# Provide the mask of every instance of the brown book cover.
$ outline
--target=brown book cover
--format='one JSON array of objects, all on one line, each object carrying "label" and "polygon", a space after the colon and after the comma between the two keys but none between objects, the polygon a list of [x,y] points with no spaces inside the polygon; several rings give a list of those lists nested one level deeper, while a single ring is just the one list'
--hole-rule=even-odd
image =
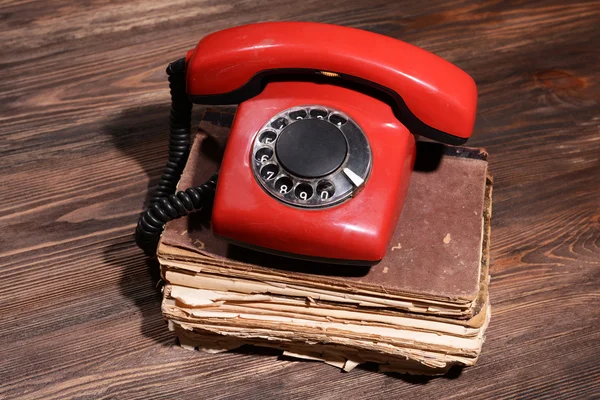
[{"label": "brown book cover", "polygon": [[[487,154],[480,149],[458,148],[427,142],[419,142],[417,158],[409,190],[397,229],[385,258],[378,264],[369,268],[318,263],[309,263],[266,254],[236,246],[212,234],[203,215],[194,213],[188,217],[169,222],[162,236],[158,252],[163,260],[202,263],[202,273],[230,276],[258,281],[268,277],[269,281],[296,285],[318,291],[334,290],[360,299],[371,296],[389,300],[389,306],[409,298],[415,308],[408,306],[406,310],[443,315],[453,315],[465,318],[477,314],[487,295],[487,254],[489,234],[491,183],[487,174]],[[229,112],[206,111],[179,185],[180,190],[201,184],[218,170],[233,115]],[[173,262],[162,271],[173,268]],[[485,298],[479,288],[485,288]]]}]

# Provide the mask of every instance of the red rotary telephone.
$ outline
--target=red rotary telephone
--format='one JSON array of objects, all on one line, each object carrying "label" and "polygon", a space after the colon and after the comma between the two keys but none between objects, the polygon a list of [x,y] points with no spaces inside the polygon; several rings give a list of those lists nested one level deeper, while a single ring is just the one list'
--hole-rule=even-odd
[{"label": "red rotary telephone", "polygon": [[[214,233],[238,244],[295,257],[352,264],[374,264],[384,256],[401,211],[415,157],[415,133],[451,145],[463,144],[472,133],[476,112],[477,90],[473,79],[461,69],[424,50],[392,38],[351,28],[316,23],[280,22],[254,24],[225,30],[208,35],[185,58],[170,64],[168,70],[172,96],[170,158],[149,210],[143,214],[137,229],[137,244],[153,253],[165,222],[211,204],[213,198],[211,227]],[[173,194],[189,150],[191,104],[239,104],[216,183],[216,177],[199,187]]]}]

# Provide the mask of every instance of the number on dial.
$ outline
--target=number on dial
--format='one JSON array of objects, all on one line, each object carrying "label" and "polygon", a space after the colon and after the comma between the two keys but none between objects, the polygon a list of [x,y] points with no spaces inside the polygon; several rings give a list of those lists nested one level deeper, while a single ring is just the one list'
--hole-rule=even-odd
[{"label": "number on dial", "polygon": [[269,148],[261,148],[255,153],[255,157],[258,162],[264,163],[268,161],[273,156],[273,152],[274,151]]},{"label": "number on dial", "polygon": [[281,194],[285,194],[289,192],[293,186],[293,181],[288,177],[284,176],[279,178],[278,178],[275,183],[275,187],[277,191]]},{"label": "number on dial", "polygon": [[267,164],[261,168],[260,173],[261,177],[266,180],[270,180],[272,179],[277,175],[279,171],[279,167],[275,164]]},{"label": "number on dial", "polygon": [[335,188],[332,182],[328,181],[324,180],[326,181],[321,181],[317,186],[317,193],[319,196],[321,200],[326,200],[332,197],[335,192]]},{"label": "number on dial", "polygon": [[313,193],[313,189],[310,184],[304,183],[300,183],[296,188],[294,194],[301,200],[307,200],[312,197]]}]

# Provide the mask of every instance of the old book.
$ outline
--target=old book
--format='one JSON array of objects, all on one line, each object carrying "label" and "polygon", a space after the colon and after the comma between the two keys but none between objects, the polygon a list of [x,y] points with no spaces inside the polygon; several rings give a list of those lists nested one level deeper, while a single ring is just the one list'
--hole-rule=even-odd
[{"label": "old book", "polygon": [[[454,364],[472,365],[478,357],[490,313],[487,299],[489,228],[491,204],[491,182],[487,175],[486,153],[475,149],[453,148],[421,142],[415,171],[397,230],[387,255],[377,266],[364,268],[305,262],[269,255],[238,247],[212,235],[202,215],[195,215],[169,223],[161,239],[158,252],[162,275],[167,283],[164,292],[163,312],[183,344],[213,349],[238,347],[242,342],[280,347],[286,354],[324,360],[347,370],[361,362],[374,361],[390,369],[418,373],[441,373]],[[200,184],[218,169],[219,157],[226,141],[231,114],[220,112],[206,112],[179,186],[183,188]]]}]

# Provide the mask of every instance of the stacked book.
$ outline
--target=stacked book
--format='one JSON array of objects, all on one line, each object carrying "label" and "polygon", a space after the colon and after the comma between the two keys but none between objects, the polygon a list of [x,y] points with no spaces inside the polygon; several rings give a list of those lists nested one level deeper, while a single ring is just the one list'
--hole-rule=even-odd
[{"label": "stacked book", "polygon": [[[226,351],[248,344],[278,348],[287,356],[326,362],[347,371],[362,363],[376,362],[381,370],[417,374],[444,374],[454,365],[469,366],[476,362],[480,354],[490,316],[488,259],[491,207],[491,180],[487,174],[486,152],[475,149],[457,148],[421,142],[418,147],[417,161],[404,207],[386,257],[374,267],[362,267],[306,262],[263,253],[230,244],[211,233],[206,216],[199,213],[168,223],[158,248],[158,257],[164,282],[162,312],[183,347],[211,352]],[[205,114],[179,185],[181,189],[201,184],[218,170],[220,155],[227,137],[232,114],[210,110]]]}]

